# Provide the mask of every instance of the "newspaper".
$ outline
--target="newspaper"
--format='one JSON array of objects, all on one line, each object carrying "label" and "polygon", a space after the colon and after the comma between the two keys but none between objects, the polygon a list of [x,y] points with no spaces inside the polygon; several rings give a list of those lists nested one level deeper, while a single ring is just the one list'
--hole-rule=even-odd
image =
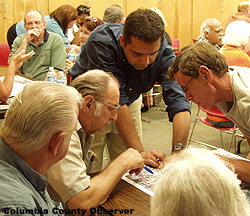
[{"label": "newspaper", "polygon": [[[139,175],[134,174],[130,175],[129,172],[128,172],[123,175],[122,179],[131,184],[145,193],[151,196],[153,196],[153,188],[156,182],[160,176],[161,174],[161,170],[154,168],[149,168],[155,173],[153,174],[152,174],[144,169],[143,170]],[[247,159],[235,154],[229,152],[223,149],[218,149],[214,150],[211,150],[216,153],[227,157],[230,158],[238,159],[248,161],[250,162],[250,160]],[[250,205],[250,185],[243,182],[242,181],[241,186],[242,190],[246,193],[247,199]]]},{"label": "newspaper", "polygon": [[155,183],[160,176],[160,170],[155,168],[149,168],[155,173],[153,174],[144,169],[142,171],[139,175],[134,174],[130,175],[129,172],[125,173],[122,178],[122,179],[131,184],[142,191],[151,196],[153,196],[153,188],[155,184]]}]

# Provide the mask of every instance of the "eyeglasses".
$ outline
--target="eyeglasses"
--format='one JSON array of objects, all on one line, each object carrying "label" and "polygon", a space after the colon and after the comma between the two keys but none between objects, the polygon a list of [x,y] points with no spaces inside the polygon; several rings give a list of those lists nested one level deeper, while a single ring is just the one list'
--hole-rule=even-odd
[{"label": "eyeglasses", "polygon": [[114,113],[113,112],[117,113],[121,106],[122,105],[119,105],[115,106],[101,101],[97,99],[95,99],[96,101],[103,104],[107,106],[110,111],[110,112]]},{"label": "eyeglasses", "polygon": [[182,90],[185,94],[186,93],[186,89],[187,87],[194,77],[191,77],[191,78],[183,88],[182,86]]},{"label": "eyeglasses", "polygon": [[99,20],[95,17],[87,16],[84,18],[84,22],[89,21],[93,21],[91,22],[97,23],[98,21]]}]

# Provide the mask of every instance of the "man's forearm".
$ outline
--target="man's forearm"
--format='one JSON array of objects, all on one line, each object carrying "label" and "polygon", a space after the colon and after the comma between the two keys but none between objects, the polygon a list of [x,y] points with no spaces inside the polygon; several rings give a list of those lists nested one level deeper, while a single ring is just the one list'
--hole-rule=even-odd
[{"label": "man's forearm", "polygon": [[173,121],[173,144],[180,143],[186,145],[189,133],[190,125],[190,112],[188,111],[184,111],[179,113],[178,113],[174,116]]},{"label": "man's forearm", "polygon": [[235,173],[237,173],[237,177],[242,181],[246,183],[250,184],[250,161],[248,161],[237,159],[229,158],[225,157],[221,157],[226,161],[229,162],[235,169]]},{"label": "man's forearm", "polygon": [[136,130],[134,122],[131,114],[129,109],[127,105],[123,105],[120,109],[118,113],[118,117],[116,122],[115,123],[116,126],[120,136],[127,148],[133,148],[139,151],[140,152],[144,151],[140,139]]},{"label": "man's forearm", "polygon": [[116,185],[124,174],[129,170],[136,167],[136,168],[142,165],[142,159],[138,151],[135,155],[135,150],[129,149],[121,155],[110,164],[109,164],[107,168],[99,174],[91,179],[90,187],[83,191],[79,193],[67,202],[68,206],[72,209],[76,209],[78,208],[85,209],[88,211],[92,208],[96,207],[106,201],[106,200]]},{"label": "man's forearm", "polygon": [[1,88],[0,95],[0,100],[5,102],[6,101],[7,101],[11,93],[13,86],[15,71],[15,63],[13,62],[11,62],[8,67],[5,77],[4,81],[2,83],[0,80],[0,90]]}]

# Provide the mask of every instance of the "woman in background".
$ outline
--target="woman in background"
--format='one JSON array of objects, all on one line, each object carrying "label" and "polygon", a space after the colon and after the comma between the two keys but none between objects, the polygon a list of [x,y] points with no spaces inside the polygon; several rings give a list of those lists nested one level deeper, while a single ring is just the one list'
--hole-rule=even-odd
[{"label": "woman in background", "polygon": [[[82,46],[83,44],[87,39],[92,31],[98,26],[104,24],[104,22],[100,19],[96,17],[86,16],[84,13],[77,18],[77,22],[76,23],[79,28],[79,32],[78,30],[79,35],[79,39],[76,39],[75,41],[77,45]],[[74,62],[73,62],[68,59],[67,59],[66,63],[66,67],[65,70],[68,71],[74,64]]]},{"label": "woman in background", "polygon": [[[77,44],[74,41],[75,36],[79,33],[78,32],[79,29],[76,23],[75,23],[72,28],[69,28],[68,31],[68,41],[72,44]],[[80,5],[76,8],[78,15],[78,17],[83,14],[86,16],[90,16],[90,7],[88,7],[85,5]],[[79,37],[78,38],[79,40]]]},{"label": "woman in background", "polygon": [[76,9],[69,5],[62,5],[54,11],[49,15],[49,20],[48,18],[47,20],[45,15],[46,24],[47,22],[46,29],[49,31],[57,33],[61,36],[65,45],[66,49],[67,53],[68,52],[74,47],[77,53],[81,47],[74,45],[70,45],[70,44],[67,38],[67,33],[69,28],[72,28],[76,21],[78,14]]}]

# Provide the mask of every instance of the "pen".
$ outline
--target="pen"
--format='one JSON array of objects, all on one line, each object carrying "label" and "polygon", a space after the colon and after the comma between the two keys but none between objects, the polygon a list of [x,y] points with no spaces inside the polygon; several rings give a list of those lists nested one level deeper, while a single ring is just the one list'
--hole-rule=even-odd
[{"label": "pen", "polygon": [[154,174],[154,173],[150,168],[145,165],[144,168],[146,170],[152,174]]}]

